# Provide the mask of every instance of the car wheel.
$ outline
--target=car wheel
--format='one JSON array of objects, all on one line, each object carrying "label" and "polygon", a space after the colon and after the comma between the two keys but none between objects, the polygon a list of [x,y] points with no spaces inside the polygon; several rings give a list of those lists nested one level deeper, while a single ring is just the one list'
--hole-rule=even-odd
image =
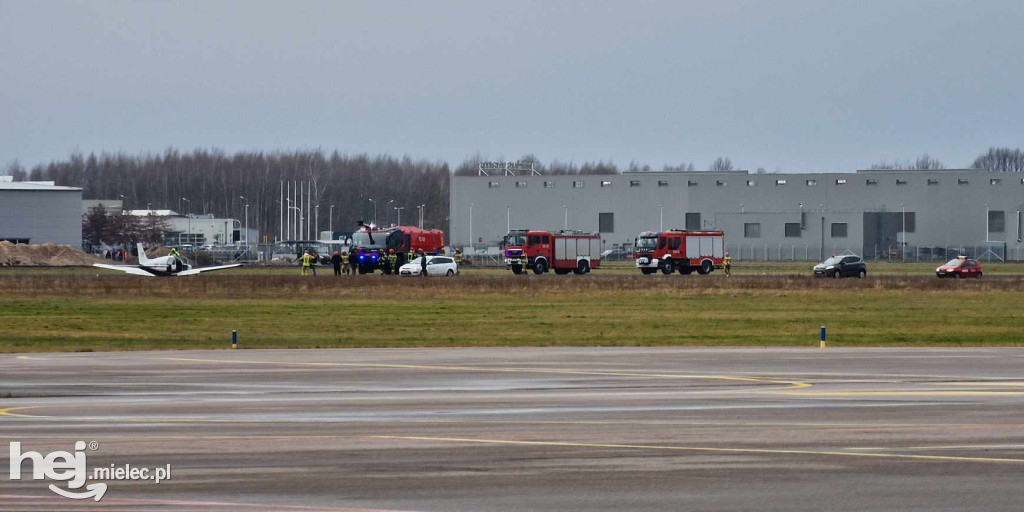
[{"label": "car wheel", "polygon": [[674,270],[674,265],[671,259],[664,259],[659,265],[661,272],[666,275],[672,274]]},{"label": "car wheel", "polygon": [[840,279],[842,276],[841,272],[839,269],[835,269],[833,273],[833,278],[838,279]]},{"label": "car wheel", "polygon": [[450,269],[449,269],[446,274],[446,276],[453,276],[455,274],[454,270]]},{"label": "car wheel", "polygon": [[537,260],[534,265],[533,272],[538,275],[542,274],[547,271],[547,263],[543,260]]},{"label": "car wheel", "polygon": [[859,278],[863,278],[866,277],[866,270],[863,269],[859,271],[858,276]]}]

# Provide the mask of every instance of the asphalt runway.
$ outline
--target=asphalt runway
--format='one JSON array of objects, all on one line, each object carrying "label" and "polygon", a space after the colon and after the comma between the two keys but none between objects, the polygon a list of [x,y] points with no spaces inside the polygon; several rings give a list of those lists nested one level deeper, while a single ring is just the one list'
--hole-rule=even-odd
[{"label": "asphalt runway", "polygon": [[530,348],[213,351],[0,355],[0,439],[44,454],[57,450],[72,451],[76,441],[96,442],[83,451],[90,468],[129,465],[140,468],[173,467],[170,481],[109,481],[104,499],[73,501],[48,490],[48,483],[67,489],[67,482],[10,478],[8,451],[0,462],[0,510],[187,511],[726,511],[1024,511],[1024,349],[825,349]]}]

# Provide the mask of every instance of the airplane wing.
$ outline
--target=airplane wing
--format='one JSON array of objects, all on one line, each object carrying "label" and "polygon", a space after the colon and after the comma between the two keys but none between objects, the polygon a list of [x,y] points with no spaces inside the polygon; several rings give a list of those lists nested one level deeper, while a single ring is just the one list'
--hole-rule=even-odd
[{"label": "airplane wing", "polygon": [[240,264],[232,264],[228,265],[216,266],[193,269],[185,270],[174,275],[181,276],[196,275],[202,272],[204,272],[220,270],[243,266]]},{"label": "airplane wing", "polygon": [[94,267],[121,271],[129,274],[153,277],[153,274],[133,265],[119,265],[97,264],[93,264]]}]

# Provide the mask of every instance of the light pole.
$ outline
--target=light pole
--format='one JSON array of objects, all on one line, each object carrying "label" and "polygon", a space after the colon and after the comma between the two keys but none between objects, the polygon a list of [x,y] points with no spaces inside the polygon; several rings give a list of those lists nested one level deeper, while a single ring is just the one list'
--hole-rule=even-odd
[{"label": "light pole", "polygon": [[986,202],[985,207],[986,216],[985,214],[986,233],[986,242],[990,242],[989,218],[989,206]]},{"label": "light pole", "polygon": [[663,206],[664,205],[660,204],[658,205],[659,211],[660,220],[659,225],[659,232],[663,232],[664,231],[663,226]]},{"label": "light pole", "polygon": [[314,225],[314,239],[319,240],[320,238],[320,234],[318,222],[319,222],[319,214],[318,212],[319,206],[317,203],[314,207],[314,220],[315,218]]},{"label": "light pole", "polygon": [[385,209],[386,220],[385,218],[386,225],[388,223],[389,219],[389,214],[390,204],[394,202],[394,199],[390,199],[386,204]]},{"label": "light pole", "polygon": [[368,200],[372,203],[373,203],[374,210],[373,223],[375,227],[377,223],[377,203],[374,199],[370,198]]},{"label": "light pole", "polygon": [[188,198],[182,197],[182,200],[186,202],[186,214],[188,225],[187,231],[188,239],[191,246],[192,243],[191,223],[190,206],[190,201]]},{"label": "light pole", "polygon": [[904,203],[901,203],[902,233],[901,256],[902,261],[906,261],[906,222],[905,207]]},{"label": "light pole", "polygon": [[331,235],[333,240],[333,214],[334,204],[330,205],[329,226],[329,230],[331,231],[332,235]]},{"label": "light pole", "polygon": [[563,205],[564,215],[564,230],[568,231],[568,210],[567,205]]},{"label": "light pole", "polygon": [[405,208],[403,207],[394,207],[394,208],[397,212],[397,224],[401,226],[401,211]]},{"label": "light pole", "polygon": [[419,208],[419,228],[423,230],[424,216],[424,209],[426,205],[424,204],[417,206],[418,210]]},{"label": "light pole", "polygon": [[507,204],[507,231],[505,232],[510,232],[510,218],[511,206]]},{"label": "light pole", "polygon": [[[297,211],[298,212],[297,216],[293,217],[293,219],[298,219],[299,226],[303,225],[302,224],[302,213],[301,209],[297,206],[293,206],[289,204],[289,210],[293,209]],[[299,236],[299,234],[297,230],[296,232],[292,234],[295,236]]]},{"label": "light pole", "polygon": [[249,205],[247,199],[243,196],[239,196],[242,200],[246,201],[245,208],[245,245],[248,251],[249,246],[248,229],[248,209]]},{"label": "light pole", "polygon": [[469,229],[470,247],[473,248],[474,246],[475,240],[473,237],[473,210],[474,204],[470,202],[469,207],[470,207],[469,212]]}]

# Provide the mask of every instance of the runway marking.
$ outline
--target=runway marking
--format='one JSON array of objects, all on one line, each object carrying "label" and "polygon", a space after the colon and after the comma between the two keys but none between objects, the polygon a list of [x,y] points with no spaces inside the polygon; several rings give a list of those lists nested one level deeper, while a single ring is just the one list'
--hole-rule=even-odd
[{"label": "runway marking", "polygon": [[964,390],[893,390],[831,391],[821,390],[802,392],[773,391],[772,394],[800,397],[829,397],[888,396],[938,396],[942,397],[949,396],[1011,396],[1024,395],[1024,391],[1013,391],[991,390],[986,391]]},{"label": "runway marking", "polygon": [[897,447],[878,447],[874,448],[858,447],[852,447],[847,449],[858,450],[874,450],[897,451],[943,450],[961,450],[994,449],[1011,449],[1013,450],[1024,449],[1024,444],[994,444],[992,445],[947,445],[925,446]]},{"label": "runway marking", "polygon": [[811,387],[809,383],[798,381],[787,381],[764,378],[723,375],[656,374],[652,373],[612,371],[592,371],[568,369],[522,368],[498,368],[467,366],[421,365],[403,364],[365,363],[329,363],[307,362],[289,362],[238,360],[226,360],[183,358],[158,358],[163,360],[228,364],[254,364],[335,367],[431,370],[482,372],[555,374],[570,375],[605,376],[668,379],[688,379],[736,381],[766,384],[784,385],[794,389]]},{"label": "runway marking", "polygon": [[[113,505],[114,508],[107,508],[103,509],[91,507],[86,508],[91,511],[119,511],[124,510],[120,505],[150,506],[154,505],[183,506],[201,507],[201,510],[208,510],[208,507],[216,507],[215,510],[226,510],[221,507],[229,507],[233,510],[239,507],[244,507],[252,511],[275,510],[316,511],[325,512],[415,512],[378,509],[317,506],[288,505],[216,501],[194,501],[155,499],[108,498],[102,503]],[[68,501],[54,500],[47,497],[23,495],[6,495],[0,494],[0,500],[9,500],[5,504],[27,504],[32,503],[66,505]],[[67,510],[66,506],[56,510]]]},{"label": "runway marking", "polygon": [[539,441],[525,441],[463,438],[410,436],[368,436],[375,439],[462,443],[531,446],[544,446],[590,448],[637,449],[716,453],[833,456],[871,458],[921,460],[955,462],[1008,463],[1024,463],[1024,459],[984,457],[969,457],[883,453],[774,449],[705,447],[693,446],[647,445],[591,443]]},{"label": "runway marking", "polygon": [[972,386],[995,387],[1024,387],[1024,381],[971,381],[969,382],[939,382],[933,383],[934,385],[947,386]]},{"label": "runway marking", "polygon": [[31,415],[11,412],[13,411],[31,409],[40,407],[42,406],[19,406],[21,407],[0,408],[0,416],[23,418],[42,418],[46,416]]}]

